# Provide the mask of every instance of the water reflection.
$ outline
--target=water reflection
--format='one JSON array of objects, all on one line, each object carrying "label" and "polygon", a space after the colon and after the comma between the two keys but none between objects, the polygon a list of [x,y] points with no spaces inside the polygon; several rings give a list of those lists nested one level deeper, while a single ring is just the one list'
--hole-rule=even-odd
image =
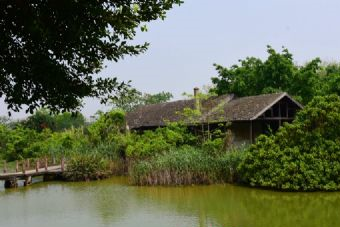
[{"label": "water reflection", "polygon": [[98,182],[82,183],[64,183],[60,182],[48,183],[39,183],[26,188],[21,188],[12,190],[0,191],[0,210],[1,226],[41,226],[41,223],[48,223],[49,227],[60,226],[80,226],[84,227],[109,226],[121,226],[125,227],[138,226],[201,227],[266,227],[287,226],[291,227],[298,226],[306,227],[323,226],[340,226],[340,217],[338,211],[340,207],[340,193],[284,193],[253,189],[229,185],[174,187],[139,187],[129,186],[126,178],[120,177]]},{"label": "water reflection", "polygon": [[[340,226],[340,218],[339,214],[340,202],[340,193],[289,193],[275,192],[241,187],[230,185],[211,186],[166,188],[167,187],[139,188],[138,193],[138,198],[149,198],[150,202],[162,204],[164,209],[174,209],[177,213],[193,214],[200,218],[200,223],[204,223],[209,218],[215,221],[214,226],[250,226],[254,227],[259,226],[291,226],[310,226]],[[208,225],[200,224],[203,226],[210,226]]]}]

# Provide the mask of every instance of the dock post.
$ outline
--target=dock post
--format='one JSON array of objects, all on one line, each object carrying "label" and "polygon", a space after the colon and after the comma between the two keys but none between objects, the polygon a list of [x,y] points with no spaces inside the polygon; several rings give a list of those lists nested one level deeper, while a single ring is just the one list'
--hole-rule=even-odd
[{"label": "dock post", "polygon": [[61,171],[63,172],[64,171],[64,167],[65,161],[64,160],[64,156],[62,156],[61,161]]},{"label": "dock post", "polygon": [[36,163],[36,168],[35,166],[36,172],[39,172],[39,160],[37,160]]},{"label": "dock post", "polygon": [[48,161],[46,156],[45,158],[45,171],[49,170],[48,169]]},{"label": "dock post", "polygon": [[4,164],[4,166],[3,173],[7,173],[7,163],[5,159]]},{"label": "dock post", "polygon": [[24,159],[22,162],[22,173],[25,174],[26,170],[26,162]]},{"label": "dock post", "polygon": [[16,172],[18,172],[19,168],[19,163],[17,159],[16,161]]},{"label": "dock post", "polygon": [[32,177],[30,176],[26,176],[24,182],[24,186],[28,186],[29,185],[32,183]]},{"label": "dock post", "polygon": [[27,170],[31,169],[30,168],[30,159],[27,159],[26,164]]}]

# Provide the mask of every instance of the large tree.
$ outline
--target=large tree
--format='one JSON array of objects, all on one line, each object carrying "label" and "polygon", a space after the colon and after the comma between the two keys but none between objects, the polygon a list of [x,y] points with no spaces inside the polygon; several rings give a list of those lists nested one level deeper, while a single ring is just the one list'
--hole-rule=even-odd
[{"label": "large tree", "polygon": [[127,55],[136,55],[143,52],[147,49],[148,43],[137,45],[129,43],[135,37],[137,28],[145,30],[145,23],[160,18],[164,19],[166,11],[170,9],[176,4],[180,4],[181,0],[48,0],[2,0],[0,6],[0,97],[4,96],[9,110],[19,111],[23,105],[27,105],[30,112],[39,107],[43,106],[53,111],[73,110],[79,107],[82,97],[100,97],[103,102],[115,96],[117,92],[128,88],[127,84],[118,82],[116,78],[93,78],[94,74],[99,72],[102,68],[104,60],[117,61]]},{"label": "large tree", "polygon": [[[292,54],[285,47],[280,54],[271,47],[267,46],[268,58],[264,61],[258,58],[253,57],[249,57],[244,60],[240,60],[240,65],[234,65],[228,68],[215,64],[216,69],[218,72],[218,76],[211,79],[215,87],[211,90],[219,95],[229,93],[233,93],[240,97],[247,96],[284,91],[289,93],[304,104],[308,103],[315,95],[331,94],[335,92],[327,92],[326,87],[323,83],[328,84],[333,81],[336,83],[339,71],[336,65],[330,65],[322,66],[319,57],[301,66],[297,66],[294,62]],[[330,75],[334,75],[332,81]]]}]

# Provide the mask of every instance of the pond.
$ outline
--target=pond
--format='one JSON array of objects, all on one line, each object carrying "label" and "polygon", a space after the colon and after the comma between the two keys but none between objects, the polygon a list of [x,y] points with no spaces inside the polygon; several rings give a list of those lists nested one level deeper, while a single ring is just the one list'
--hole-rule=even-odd
[{"label": "pond", "polygon": [[292,227],[297,226],[301,227],[340,226],[340,193],[336,192],[330,193],[286,193],[255,189],[231,185],[192,186],[180,187],[137,187],[129,185],[126,177],[116,177],[103,181],[84,183],[44,182],[37,183],[25,188],[7,190],[0,188],[0,226],[13,227],[23,226],[28,227],[46,226],[53,227],[104,227],[108,226],[117,227],[206,227],[266,227],[285,226]]}]

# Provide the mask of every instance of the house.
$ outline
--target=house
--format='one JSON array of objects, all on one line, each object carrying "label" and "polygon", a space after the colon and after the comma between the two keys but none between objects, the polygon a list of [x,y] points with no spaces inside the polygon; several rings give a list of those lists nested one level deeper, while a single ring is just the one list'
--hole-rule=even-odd
[{"label": "house", "polygon": [[[295,116],[297,111],[304,107],[285,92],[244,97],[239,98],[232,94],[229,94],[210,98],[206,100],[198,100],[198,89],[195,87],[194,92],[196,98],[189,100],[182,100],[158,104],[142,106],[138,108],[134,111],[127,114],[127,128],[140,131],[166,126],[167,122],[173,122],[182,121],[192,128],[198,128],[211,129],[216,128],[218,124],[222,123],[231,122],[230,129],[233,135],[233,141],[235,144],[247,142],[251,143],[261,134],[268,133],[271,131],[275,132],[284,122],[292,122]],[[194,119],[189,120],[181,114],[186,109],[199,109],[201,114]]]}]

